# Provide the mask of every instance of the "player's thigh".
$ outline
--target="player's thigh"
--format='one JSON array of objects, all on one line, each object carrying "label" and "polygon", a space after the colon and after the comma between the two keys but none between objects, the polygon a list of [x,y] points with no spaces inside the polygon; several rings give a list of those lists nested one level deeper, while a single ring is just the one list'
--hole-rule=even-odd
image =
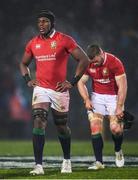
[{"label": "player's thigh", "polygon": [[60,113],[60,112],[64,114],[65,113],[69,111],[69,101],[70,99],[68,90],[67,92],[64,92],[60,93],[62,92],[57,92],[53,90],[51,90],[50,96],[51,104],[51,108],[55,110],[55,111]]},{"label": "player's thigh", "polygon": [[34,89],[33,93],[32,102],[32,114],[34,126],[36,128],[40,128],[45,129],[45,128],[47,124],[47,120],[50,103],[50,100],[45,88],[43,88],[36,86]]},{"label": "player's thigh", "polygon": [[115,113],[117,102],[117,96],[115,95],[105,95],[105,103],[106,111],[106,115],[115,115]]},{"label": "player's thigh", "polygon": [[32,107],[44,106],[42,107],[44,108],[48,108],[47,105],[48,105],[52,102],[50,102],[50,98],[46,88],[41,87],[37,86],[35,87],[34,87],[32,99]]},{"label": "player's thigh", "polygon": [[92,93],[91,98],[92,103],[93,107],[93,111],[94,113],[98,113],[102,115],[105,115],[105,110],[106,112],[105,108],[104,99],[103,95],[96,93]]}]

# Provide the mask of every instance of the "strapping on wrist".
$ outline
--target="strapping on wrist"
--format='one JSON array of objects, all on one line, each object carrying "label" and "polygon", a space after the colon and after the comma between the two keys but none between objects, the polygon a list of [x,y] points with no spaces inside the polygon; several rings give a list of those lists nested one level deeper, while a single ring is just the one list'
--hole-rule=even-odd
[{"label": "strapping on wrist", "polygon": [[23,77],[26,83],[27,84],[30,80],[31,82],[31,79],[29,75],[30,74],[25,74]]},{"label": "strapping on wrist", "polygon": [[78,76],[74,76],[71,81],[72,82],[70,82],[72,86],[75,86],[77,84],[81,77],[79,74]]},{"label": "strapping on wrist", "polygon": [[125,105],[121,103],[117,103],[118,108],[119,107],[123,107]]}]

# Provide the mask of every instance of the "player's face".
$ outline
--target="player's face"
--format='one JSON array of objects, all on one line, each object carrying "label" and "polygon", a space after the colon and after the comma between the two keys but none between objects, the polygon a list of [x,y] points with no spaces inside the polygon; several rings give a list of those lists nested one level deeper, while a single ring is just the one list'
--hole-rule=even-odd
[{"label": "player's face", "polygon": [[98,56],[97,54],[92,60],[91,58],[91,61],[95,66],[101,66],[104,60],[103,55],[101,52]]},{"label": "player's face", "polygon": [[49,31],[51,27],[51,23],[49,19],[45,17],[40,17],[42,18],[38,18],[38,26],[40,33],[40,34],[44,35],[45,34]]}]

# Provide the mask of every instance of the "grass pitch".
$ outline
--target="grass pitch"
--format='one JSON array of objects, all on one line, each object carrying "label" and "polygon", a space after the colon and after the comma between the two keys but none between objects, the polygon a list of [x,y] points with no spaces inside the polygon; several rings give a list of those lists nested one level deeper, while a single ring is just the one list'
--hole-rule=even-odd
[{"label": "grass pitch", "polygon": [[[32,142],[30,141],[0,141],[0,156],[33,156]],[[93,155],[93,151],[92,146],[90,141],[73,141],[71,147],[71,152],[72,156],[89,156]],[[62,152],[61,147],[58,141],[46,141],[44,149],[44,155],[49,156],[62,156]],[[138,156],[138,142],[124,142],[123,147],[122,145],[123,149],[125,155],[136,156]],[[114,152],[113,143],[109,142],[105,142],[104,145],[104,149],[103,154],[106,155],[114,155]]]},{"label": "grass pitch", "polygon": [[[73,173],[69,174],[61,174],[60,171],[60,167],[49,168],[45,168],[45,175],[41,176],[30,176],[29,173],[30,169],[17,168],[7,169],[0,169],[0,179],[138,179],[138,167],[131,167],[127,166],[127,167],[120,168],[112,167],[107,167],[103,170],[96,171],[88,170],[87,167],[74,167],[73,169]],[[1,141],[0,144],[0,156],[29,156],[33,156],[32,143],[31,141]],[[93,153],[92,149],[91,142],[81,142],[75,141],[73,142],[72,143],[72,156],[88,156],[93,155]],[[60,146],[58,142],[54,142],[48,141],[46,144],[44,151],[44,156],[62,156],[62,151]],[[133,142],[124,142],[123,148],[125,156],[133,156],[138,157],[138,143]],[[104,155],[114,155],[113,146],[113,144],[108,142],[109,143],[105,143],[104,150]]]},{"label": "grass pitch", "polygon": [[130,168],[126,167],[128,168],[105,168],[104,170],[94,171],[90,171],[85,168],[75,168],[71,174],[62,174],[60,173],[60,169],[45,169],[45,175],[41,176],[30,176],[29,174],[29,170],[31,169],[16,169],[0,170],[0,178],[3,179],[138,179],[138,172],[137,174],[138,168]]}]

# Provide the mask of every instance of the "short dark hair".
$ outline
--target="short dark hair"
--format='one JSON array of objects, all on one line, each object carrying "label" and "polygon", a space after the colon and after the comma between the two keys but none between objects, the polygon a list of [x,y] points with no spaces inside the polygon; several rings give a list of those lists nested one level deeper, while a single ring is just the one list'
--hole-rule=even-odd
[{"label": "short dark hair", "polygon": [[100,54],[101,50],[100,46],[95,44],[90,44],[92,45],[88,45],[87,50],[87,54],[90,59],[93,59],[95,56]]},{"label": "short dark hair", "polygon": [[45,17],[49,19],[52,25],[53,23],[54,25],[55,20],[55,16],[54,13],[48,10],[39,10],[41,11],[37,14],[37,18]]}]

